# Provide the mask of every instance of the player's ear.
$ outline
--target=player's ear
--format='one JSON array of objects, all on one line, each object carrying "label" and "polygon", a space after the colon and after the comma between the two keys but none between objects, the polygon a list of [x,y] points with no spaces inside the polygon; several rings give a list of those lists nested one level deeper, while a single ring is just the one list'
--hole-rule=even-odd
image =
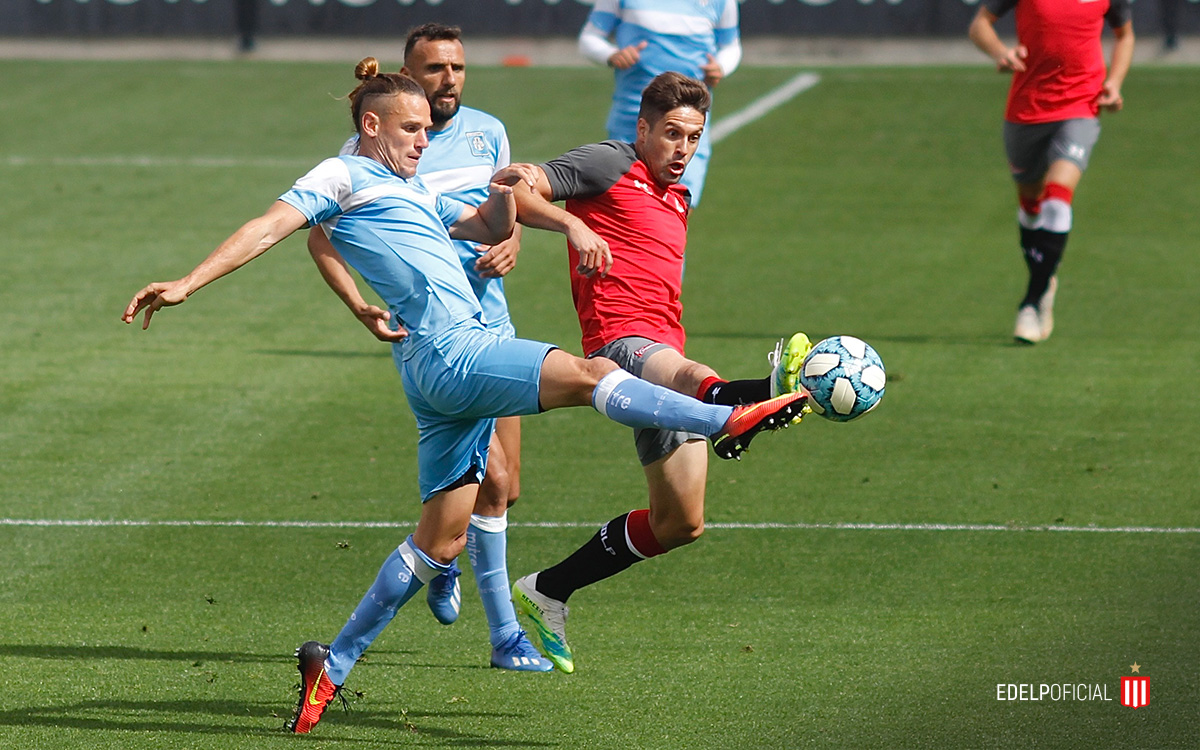
[{"label": "player's ear", "polygon": [[378,113],[368,110],[361,115],[361,125],[360,132],[365,136],[374,138],[378,136],[381,121]]},{"label": "player's ear", "polygon": [[643,140],[647,137],[650,131],[650,124],[645,118],[639,117],[636,129],[638,139]]}]

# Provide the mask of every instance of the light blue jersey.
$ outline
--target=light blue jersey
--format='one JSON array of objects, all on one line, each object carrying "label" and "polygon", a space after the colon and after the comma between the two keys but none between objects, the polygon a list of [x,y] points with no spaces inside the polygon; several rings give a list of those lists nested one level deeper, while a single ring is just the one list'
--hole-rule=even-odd
[{"label": "light blue jersey", "polygon": [[447,229],[459,219],[466,205],[429,190],[420,177],[400,178],[379,162],[365,157],[349,155],[325,160],[298,181],[279,199],[300,211],[312,225],[320,224],[336,250],[366,281],[411,335],[398,345],[405,359],[412,353],[404,353],[462,321],[482,316],[482,309],[466,277]]},{"label": "light blue jersey", "polygon": [[[498,119],[484,112],[463,106],[447,127],[440,131],[427,131],[430,144],[423,152],[418,165],[418,174],[426,186],[432,190],[476,208],[488,199],[488,186],[494,173],[510,164],[510,148],[505,128]],[[483,309],[483,323],[487,327],[513,336],[502,278],[485,278],[474,268],[480,254],[476,249],[479,243],[455,240],[454,245],[469,281]],[[340,154],[356,154],[359,139],[355,135],[345,143]]]},{"label": "light blue jersey", "polygon": [[431,191],[419,176],[400,178],[378,162],[358,155],[344,155],[324,161],[299,180],[280,200],[296,208],[313,224],[320,224],[336,250],[363,277],[410,335],[393,346],[393,355],[420,432],[418,447],[419,479],[423,501],[473,469],[476,481],[483,480],[494,417],[537,413],[541,365],[552,345],[506,337],[481,325],[482,308],[468,280],[447,228],[460,219],[466,204]]},{"label": "light blue jersey", "polygon": [[[625,70],[616,70],[614,95],[607,123],[608,138],[633,143],[636,139],[636,127],[642,92],[652,79],[665,72],[675,71],[700,80],[704,79],[702,66],[708,63],[708,55],[718,56],[718,49],[739,42],[737,0],[597,0],[586,22],[614,40],[617,48],[623,48],[646,41],[647,45],[636,64]],[[707,129],[682,181],[692,193],[692,205],[698,205],[711,148]]]},{"label": "light blue jersey", "polygon": [[[428,131],[430,145],[423,153],[418,165],[418,173],[429,188],[472,206],[478,206],[488,199],[490,178],[498,170],[510,164],[510,150],[505,128],[498,119],[486,113],[463,106],[446,128],[439,132]],[[454,241],[465,271],[483,309],[485,327],[498,330],[508,328],[510,318],[502,278],[484,278],[474,268],[480,254],[476,249],[479,243],[464,241]]]}]

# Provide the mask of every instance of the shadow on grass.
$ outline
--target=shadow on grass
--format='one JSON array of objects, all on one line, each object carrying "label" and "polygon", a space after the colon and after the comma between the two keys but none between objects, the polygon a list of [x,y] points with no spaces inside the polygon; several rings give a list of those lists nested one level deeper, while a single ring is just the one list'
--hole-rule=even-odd
[{"label": "shadow on grass", "polygon": [[[158,732],[200,735],[227,735],[261,739],[288,736],[282,726],[286,718],[274,705],[228,701],[160,701],[90,700],[61,706],[23,707],[0,712],[0,727],[41,727],[100,732]],[[322,742],[355,746],[412,745],[413,738],[426,737],[452,741],[455,745],[485,747],[552,747],[552,743],[529,740],[506,740],[424,725],[424,719],[447,722],[466,717],[480,718],[513,727],[522,716],[513,713],[448,711],[430,712],[366,709],[357,703],[351,711],[330,711],[318,731]],[[382,739],[373,731],[370,737],[337,736],[353,729],[380,730],[395,734],[398,739]]]},{"label": "shadow on grass", "polygon": [[288,653],[266,655],[234,652],[186,650],[178,651],[160,650],[114,645],[76,646],[48,645],[22,645],[0,644],[0,656],[62,660],[92,660],[115,659],[165,661],[261,663],[294,663],[294,657]]}]

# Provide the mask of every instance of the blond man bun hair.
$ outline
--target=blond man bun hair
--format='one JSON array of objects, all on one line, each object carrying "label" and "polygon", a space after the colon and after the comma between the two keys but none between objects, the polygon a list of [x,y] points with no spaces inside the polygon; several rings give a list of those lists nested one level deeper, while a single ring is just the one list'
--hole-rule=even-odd
[{"label": "blond man bun hair", "polygon": [[366,57],[358,62],[355,68],[355,77],[362,82],[376,76],[379,74],[379,63],[377,59],[373,57]]}]

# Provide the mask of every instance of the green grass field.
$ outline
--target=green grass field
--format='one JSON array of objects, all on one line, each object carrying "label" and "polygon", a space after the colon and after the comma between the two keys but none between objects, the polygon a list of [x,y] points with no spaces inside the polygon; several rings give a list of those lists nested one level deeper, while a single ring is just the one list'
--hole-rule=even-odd
[{"label": "green grass field", "polygon": [[[757,444],[745,462],[711,467],[707,533],[697,545],[642,565],[571,598],[576,674],[519,675],[488,669],[485,622],[468,574],[460,623],[438,627],[419,598],[401,612],[349,680],[362,695],[348,714],[333,710],[307,740],[278,732],[294,701],[294,646],[334,635],[405,528],[372,528],[365,523],[416,520],[415,429],[386,348],[369,337],[321,283],[298,237],[159,317],[148,333],[117,322],[129,296],[148,281],[178,277],[339,144],[349,129],[347,64],[0,62],[0,260],[0,681],[0,746],[18,748],[532,747],[537,748],[1196,748],[1200,704],[1200,407],[1192,394],[1200,353],[1196,216],[1200,216],[1200,79],[1193,68],[1135,68],[1125,87],[1127,111],[1110,118],[1078,196],[1052,341],[1020,349],[1008,337],[1024,277],[998,126],[1006,83],[982,64],[977,68],[823,69],[821,84],[719,144],[692,230],[685,293],[690,355],[731,376],[760,376],[775,338],[801,328],[816,337],[849,332],[874,343],[889,368],[888,396],[876,414],[847,426],[817,420]],[[626,431],[583,409],[525,419],[523,497],[511,515],[510,568],[515,577],[561,559],[607,519],[644,503],[644,484]],[[466,101],[506,120],[516,160],[539,161],[602,135],[609,83],[603,70],[471,69]],[[560,238],[531,231],[508,288],[519,332],[579,351]],[[717,117],[735,111],[796,74],[788,69],[744,69],[720,87]],[[1103,684],[1110,701],[997,701],[997,684]],[[1117,687],[1135,661],[1152,680],[1149,707],[1121,707]],[[967,524],[969,530],[830,528],[834,524]],[[29,526],[13,519],[139,521],[149,525]],[[347,522],[347,527],[270,526],[268,522]],[[1046,531],[1045,526],[1156,531]]]}]

